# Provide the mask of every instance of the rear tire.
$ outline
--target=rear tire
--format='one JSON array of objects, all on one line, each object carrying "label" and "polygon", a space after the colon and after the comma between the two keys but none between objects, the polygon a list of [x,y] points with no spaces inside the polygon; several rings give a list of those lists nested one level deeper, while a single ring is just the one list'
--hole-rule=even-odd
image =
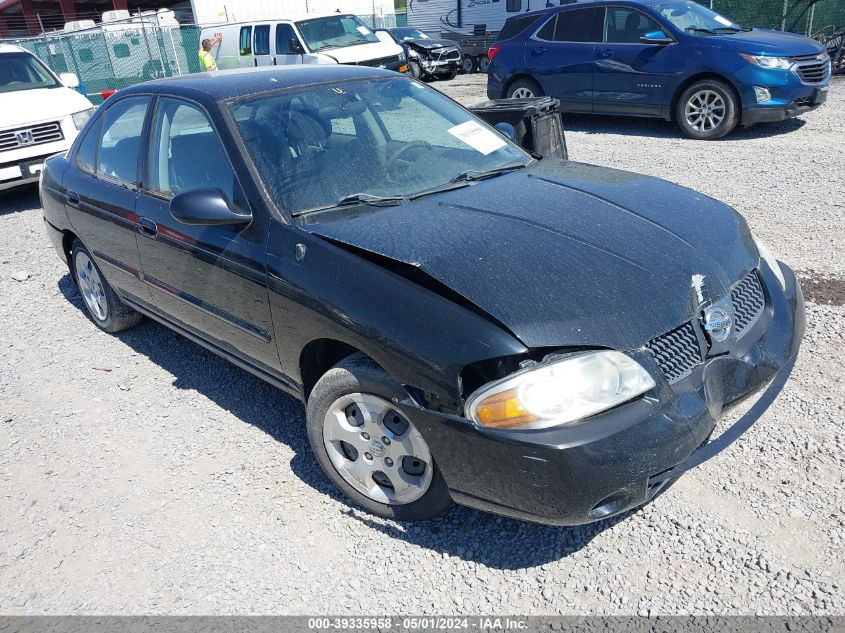
[{"label": "rear tire", "polygon": [[733,89],[723,82],[713,79],[706,79],[692,84],[679,97],[675,110],[676,121],[681,130],[687,137],[699,140],[712,140],[721,138],[728,134],[737,126],[739,119],[739,101]]},{"label": "rear tire", "polygon": [[[430,520],[443,514],[453,505],[448,489],[423,439],[410,420],[391,405],[397,399],[406,399],[408,394],[374,362],[362,354],[355,354],[338,363],[317,382],[309,396],[306,407],[306,423],[309,442],[318,462],[328,477],[347,497],[370,513],[386,518],[402,520]],[[382,443],[381,436],[393,439]]]},{"label": "rear tire", "polygon": [[527,78],[523,78],[516,81],[507,88],[506,98],[512,99],[521,98],[527,98],[543,96],[543,92],[539,85],[533,80]]},{"label": "rear tire", "polygon": [[108,283],[91,255],[79,239],[73,241],[71,252],[71,271],[84,302],[87,314],[97,327],[109,333],[114,333],[132,327],[142,320],[142,315],[128,306],[121,300]]}]

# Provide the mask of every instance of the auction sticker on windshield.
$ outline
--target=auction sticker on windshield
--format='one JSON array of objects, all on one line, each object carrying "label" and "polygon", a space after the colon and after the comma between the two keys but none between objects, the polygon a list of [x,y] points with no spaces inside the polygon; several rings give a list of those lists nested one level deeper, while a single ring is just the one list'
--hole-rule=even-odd
[{"label": "auction sticker on windshield", "polygon": [[490,131],[484,128],[475,121],[467,121],[449,129],[448,132],[483,155],[487,155],[505,146],[505,141]]}]

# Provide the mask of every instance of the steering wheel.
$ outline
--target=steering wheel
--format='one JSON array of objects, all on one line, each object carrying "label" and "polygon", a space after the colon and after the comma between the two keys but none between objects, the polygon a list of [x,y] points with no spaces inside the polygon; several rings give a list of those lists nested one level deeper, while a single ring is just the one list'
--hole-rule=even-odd
[{"label": "steering wheel", "polygon": [[[410,161],[405,157],[408,153],[432,148],[431,143],[421,140],[414,140],[404,145],[400,148],[392,153],[386,160],[388,173],[393,179],[399,179],[407,177],[411,171]],[[405,164],[398,162],[399,160],[403,160]]]},{"label": "steering wheel", "polygon": [[406,153],[413,151],[417,151],[423,149],[431,149],[431,144],[423,140],[415,140],[406,144],[394,152],[389,158],[390,163],[403,158]]}]

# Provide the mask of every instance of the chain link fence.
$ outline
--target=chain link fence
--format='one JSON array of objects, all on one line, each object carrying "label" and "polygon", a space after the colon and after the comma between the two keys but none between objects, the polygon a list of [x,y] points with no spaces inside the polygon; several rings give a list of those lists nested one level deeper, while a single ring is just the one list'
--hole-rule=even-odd
[{"label": "chain link fence", "polygon": [[79,77],[81,91],[89,96],[93,103],[102,102],[102,91],[119,89],[152,79],[198,72],[200,68],[198,57],[201,28],[197,26],[162,27],[143,23],[112,23],[104,27],[73,33],[54,32],[31,38],[3,40],[32,52],[56,73],[73,72]]},{"label": "chain link fence", "polygon": [[845,0],[699,0],[699,3],[709,7],[742,25],[790,31],[810,36],[817,36],[845,30]]}]

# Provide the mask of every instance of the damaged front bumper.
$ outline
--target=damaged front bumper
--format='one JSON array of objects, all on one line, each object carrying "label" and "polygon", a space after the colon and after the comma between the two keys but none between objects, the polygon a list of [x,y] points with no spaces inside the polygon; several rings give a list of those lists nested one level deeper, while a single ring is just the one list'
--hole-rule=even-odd
[{"label": "damaged front bumper", "polygon": [[[728,408],[757,393],[772,382],[766,397],[777,395],[791,369],[806,327],[803,298],[797,279],[789,268],[781,264],[785,290],[770,270],[761,271],[766,292],[766,316],[727,353],[708,359],[687,377],[670,385],[663,378],[651,394],[588,419],[580,424],[534,431],[508,432],[477,428],[464,418],[424,409],[408,401],[400,406],[424,436],[456,502],[498,514],[550,524],[578,525],[609,517],[647,502],[669,481],[702,460],[701,455],[720,415]],[[638,359],[645,367],[650,361],[646,351]],[[767,405],[750,412],[759,417]],[[741,421],[748,426],[747,415]]]}]

